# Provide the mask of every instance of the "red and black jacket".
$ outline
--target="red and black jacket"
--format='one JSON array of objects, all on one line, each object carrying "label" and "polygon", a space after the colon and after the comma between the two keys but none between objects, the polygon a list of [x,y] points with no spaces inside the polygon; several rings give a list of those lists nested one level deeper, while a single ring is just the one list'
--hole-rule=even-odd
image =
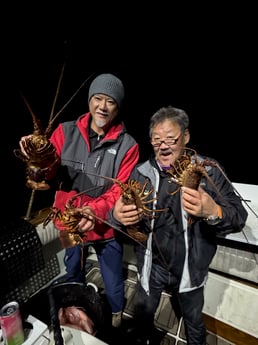
[{"label": "red and black jacket", "polygon": [[[60,168],[58,174],[58,189],[55,196],[54,206],[63,211],[68,201],[76,194],[80,192],[86,192],[74,201],[73,205],[79,207],[87,205],[91,207],[97,216],[106,220],[109,211],[121,194],[121,189],[118,184],[102,178],[98,176],[104,176],[118,179],[121,183],[126,183],[129,178],[131,172],[139,160],[139,146],[133,137],[127,133],[126,129],[123,123],[114,124],[96,146],[91,151],[89,133],[89,128],[91,117],[89,112],[80,117],[75,121],[60,123],[51,136],[50,140],[55,147],[57,155],[60,157]],[[96,221],[94,230],[88,232],[86,241],[106,240],[114,237],[114,229],[100,221]],[[58,229],[62,230],[61,224],[56,221],[55,224]]]}]

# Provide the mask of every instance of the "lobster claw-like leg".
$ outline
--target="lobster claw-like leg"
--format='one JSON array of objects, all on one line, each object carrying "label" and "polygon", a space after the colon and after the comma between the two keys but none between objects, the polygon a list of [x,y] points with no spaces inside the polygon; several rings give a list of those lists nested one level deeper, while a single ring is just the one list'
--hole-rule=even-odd
[{"label": "lobster claw-like leg", "polygon": [[65,230],[63,230],[59,232],[59,236],[62,246],[65,248],[74,247],[72,246],[78,245],[83,243],[83,239],[82,238],[79,234],[71,233],[72,232]]}]

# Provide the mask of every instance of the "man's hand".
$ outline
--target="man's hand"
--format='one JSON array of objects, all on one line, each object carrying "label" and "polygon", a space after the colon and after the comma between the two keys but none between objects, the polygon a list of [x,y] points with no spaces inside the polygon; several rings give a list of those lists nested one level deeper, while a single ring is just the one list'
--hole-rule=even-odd
[{"label": "man's hand", "polygon": [[204,191],[200,186],[198,190],[196,190],[186,187],[182,187],[182,205],[185,211],[190,214],[199,217],[203,218],[207,218],[211,216],[217,216],[218,212],[218,205],[212,198],[209,194]]},{"label": "man's hand", "polygon": [[94,211],[89,207],[87,206],[82,208],[82,213],[84,216],[80,221],[78,225],[79,225],[81,231],[84,232],[93,230],[95,226],[95,219],[94,215],[95,215]]},{"label": "man's hand", "polygon": [[143,214],[143,210],[141,209],[137,209],[136,205],[132,204],[133,205],[127,205],[123,203],[122,197],[120,197],[117,201],[114,207],[113,215],[115,219],[125,226],[133,225],[137,223],[141,220]]}]

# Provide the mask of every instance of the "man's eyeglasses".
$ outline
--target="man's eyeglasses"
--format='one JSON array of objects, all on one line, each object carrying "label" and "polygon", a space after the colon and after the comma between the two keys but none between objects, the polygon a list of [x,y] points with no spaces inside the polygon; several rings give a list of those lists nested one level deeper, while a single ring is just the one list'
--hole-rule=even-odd
[{"label": "man's eyeglasses", "polygon": [[167,138],[166,140],[154,139],[156,138],[152,139],[151,138],[151,142],[154,148],[155,147],[161,147],[159,146],[163,143],[168,146],[174,145],[177,144],[177,143],[181,136],[181,133],[178,138]]}]

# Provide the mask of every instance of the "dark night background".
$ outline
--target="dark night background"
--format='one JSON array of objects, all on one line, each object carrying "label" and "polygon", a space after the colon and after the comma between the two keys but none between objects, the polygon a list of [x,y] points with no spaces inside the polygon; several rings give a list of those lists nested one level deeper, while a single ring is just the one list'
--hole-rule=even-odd
[{"label": "dark night background", "polygon": [[[3,97],[1,142],[2,174],[2,204],[4,203],[4,213],[8,216],[25,215],[27,209],[31,191],[25,187],[25,164],[14,156],[13,149],[19,147],[18,143],[21,136],[32,133],[33,129],[31,116],[22,99],[20,92],[24,95],[36,115],[46,127],[53,103],[62,66],[65,62],[64,76],[57,101],[55,113],[61,109],[86,79],[90,78],[55,121],[53,130],[58,123],[76,118],[88,110],[87,98],[89,85],[94,76],[103,72],[111,72],[121,78],[125,87],[125,101],[123,111],[123,119],[128,130],[140,144],[141,160],[146,159],[151,149],[148,136],[149,117],[162,106],[172,105],[186,110],[190,118],[191,140],[189,146],[201,153],[217,159],[225,169],[231,181],[241,183],[258,184],[257,170],[257,147],[256,138],[258,134],[256,122],[257,110],[257,92],[256,67],[252,60],[252,45],[244,39],[238,46],[238,40],[224,41],[220,46],[209,44],[205,49],[196,43],[184,55],[182,51],[167,47],[152,50],[150,59],[141,57],[136,62],[137,49],[133,55],[128,46],[128,55],[116,54],[116,46],[107,47],[107,41],[102,45],[102,36],[93,48],[87,37],[83,38],[67,34],[67,30],[58,30],[49,34],[43,31],[35,35],[33,24],[27,32],[24,28],[16,31],[12,38],[4,42],[4,62],[2,66]],[[35,195],[33,211],[50,205],[53,200],[53,192],[37,191]],[[239,54],[244,48],[250,59],[240,59]],[[109,54],[115,57],[109,62]],[[173,57],[183,57],[177,61]]]}]

